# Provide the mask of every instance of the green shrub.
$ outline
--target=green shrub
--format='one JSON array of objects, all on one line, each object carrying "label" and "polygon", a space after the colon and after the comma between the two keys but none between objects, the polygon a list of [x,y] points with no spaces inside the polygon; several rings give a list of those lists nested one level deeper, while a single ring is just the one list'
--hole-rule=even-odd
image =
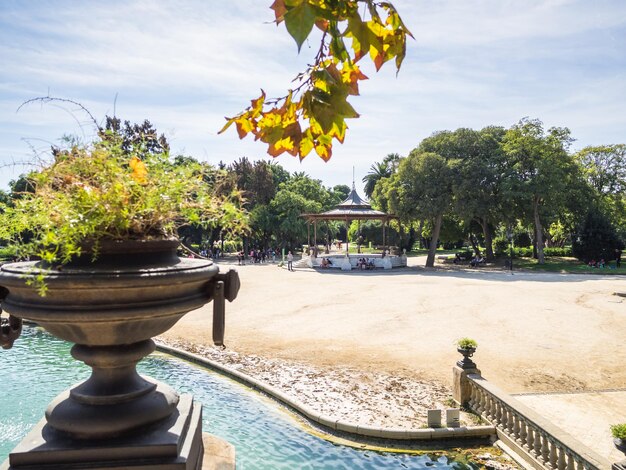
[{"label": "green shrub", "polygon": [[533,249],[534,248],[531,247],[527,248],[516,248],[515,251],[515,255],[518,257],[533,257]]},{"label": "green shrub", "polygon": [[0,247],[0,260],[4,261],[13,259],[14,255],[15,255],[15,251],[10,248],[6,247]]},{"label": "green shrub", "polygon": [[502,237],[497,237],[494,241],[493,247],[496,255],[500,255],[509,253],[508,252],[510,243],[509,242],[506,238]]},{"label": "green shrub", "polygon": [[572,248],[571,246],[569,247],[555,247],[545,248],[544,251],[544,255],[550,257],[554,256],[559,257],[569,257],[573,256],[572,252]]},{"label": "green shrub", "polygon": [[615,229],[610,220],[601,212],[591,210],[587,215],[582,225],[580,226],[576,237],[573,241],[573,253],[576,258],[586,263],[592,260],[598,260],[603,259],[607,261],[613,260],[615,249],[622,246]]},{"label": "green shrub", "polygon": [[530,236],[527,231],[521,231],[523,232],[518,232],[514,234],[513,240],[516,247],[527,248],[532,246],[532,240]]},{"label": "green shrub", "polygon": [[609,428],[611,428],[611,432],[613,437],[619,439],[626,440],[626,423],[621,423],[619,424],[613,425]]},{"label": "green shrub", "polygon": [[463,349],[468,349],[473,348],[473,349],[477,348],[477,342],[474,340],[470,338],[466,337],[458,339],[456,345],[457,343],[458,348]]}]

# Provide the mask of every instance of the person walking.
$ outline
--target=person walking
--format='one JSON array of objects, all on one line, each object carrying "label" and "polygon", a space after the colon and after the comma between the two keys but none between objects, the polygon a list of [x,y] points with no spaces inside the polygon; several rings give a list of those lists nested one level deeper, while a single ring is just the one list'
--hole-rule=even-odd
[{"label": "person walking", "polygon": [[616,267],[618,270],[621,266],[621,262],[622,250],[616,247],[615,252]]},{"label": "person walking", "polygon": [[290,271],[294,271],[293,266],[293,255],[291,251],[289,251],[287,257],[288,270]]}]

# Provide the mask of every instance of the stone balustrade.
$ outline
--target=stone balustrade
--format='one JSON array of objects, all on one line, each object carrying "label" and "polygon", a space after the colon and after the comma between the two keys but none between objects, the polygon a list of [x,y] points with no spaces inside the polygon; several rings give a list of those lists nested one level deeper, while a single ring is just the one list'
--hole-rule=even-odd
[{"label": "stone balustrade", "polygon": [[495,426],[499,438],[525,460],[537,469],[563,470],[590,470],[595,469],[608,470],[612,467],[609,461],[596,453],[522,403],[488,382],[478,373],[467,373],[468,394],[466,405]]}]

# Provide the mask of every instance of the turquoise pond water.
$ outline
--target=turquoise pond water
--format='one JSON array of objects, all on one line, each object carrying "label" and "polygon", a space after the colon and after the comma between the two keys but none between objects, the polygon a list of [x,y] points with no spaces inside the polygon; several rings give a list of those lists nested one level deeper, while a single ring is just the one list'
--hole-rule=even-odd
[{"label": "turquoise pond water", "polygon": [[[307,433],[292,416],[267,398],[215,373],[163,354],[152,354],[139,365],[140,372],[167,383],[180,392],[190,392],[203,406],[203,430],[229,441],[236,447],[238,470],[255,469],[374,469],[399,468],[405,469],[434,468],[474,469],[479,467],[456,462],[447,457],[385,453],[360,450],[331,443]],[[12,349],[0,351],[0,464],[33,425],[41,419],[47,405],[57,394],[89,376],[89,368],[71,358],[69,351],[71,345],[55,338],[38,328],[26,327]]]}]

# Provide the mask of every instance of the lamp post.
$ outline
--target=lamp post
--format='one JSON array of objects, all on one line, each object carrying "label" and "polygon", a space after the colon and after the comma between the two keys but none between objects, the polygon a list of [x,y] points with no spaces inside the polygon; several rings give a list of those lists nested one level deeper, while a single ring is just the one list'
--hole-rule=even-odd
[{"label": "lamp post", "polygon": [[507,230],[506,235],[508,239],[509,243],[509,253],[510,257],[509,262],[509,268],[512,275],[513,273],[513,254],[514,256],[513,247],[513,231],[511,227],[510,226]]}]

